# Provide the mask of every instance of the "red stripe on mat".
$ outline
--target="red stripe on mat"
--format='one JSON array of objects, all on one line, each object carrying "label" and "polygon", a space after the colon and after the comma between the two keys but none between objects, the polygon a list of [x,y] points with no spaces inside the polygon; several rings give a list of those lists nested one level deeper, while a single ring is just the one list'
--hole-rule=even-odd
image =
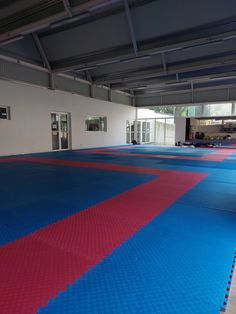
[{"label": "red stripe on mat", "polygon": [[190,189],[204,178],[207,174],[176,171],[166,171],[160,177],[126,192],[71,216],[0,248],[0,302],[1,314],[31,314],[36,313],[38,308],[47,304],[49,299],[57,297],[58,292],[65,290],[68,284],[73,284],[76,278],[80,278],[83,273],[87,272],[130,237],[141,228],[164,210]]},{"label": "red stripe on mat", "polygon": [[234,149],[221,149],[217,150],[217,151],[202,157],[202,160],[211,161],[222,161],[224,160],[231,155],[236,152],[236,150]]},{"label": "red stripe on mat", "polygon": [[214,152],[209,153],[207,156],[198,157],[190,156],[186,156],[166,155],[150,154],[136,153],[132,153],[120,152],[112,151],[105,149],[96,149],[98,150],[80,151],[81,153],[98,154],[108,154],[122,156],[127,156],[153,158],[173,159],[188,160],[209,161],[214,161],[219,162],[224,160],[229,156],[236,152],[236,150],[232,149],[218,149]]},{"label": "red stripe on mat", "polygon": [[147,174],[160,175],[165,173],[169,170],[165,170],[153,168],[148,168],[137,166],[132,166],[113,164],[108,163],[90,162],[77,161],[69,160],[64,160],[47,158],[37,157],[26,157],[21,159],[25,161],[43,163],[57,165],[67,166],[72,167],[79,167],[96,169],[109,170],[117,171],[130,172]]},{"label": "red stripe on mat", "polygon": [[17,161],[21,161],[22,159],[22,157],[9,157],[5,158],[0,158],[0,163],[5,163]]}]

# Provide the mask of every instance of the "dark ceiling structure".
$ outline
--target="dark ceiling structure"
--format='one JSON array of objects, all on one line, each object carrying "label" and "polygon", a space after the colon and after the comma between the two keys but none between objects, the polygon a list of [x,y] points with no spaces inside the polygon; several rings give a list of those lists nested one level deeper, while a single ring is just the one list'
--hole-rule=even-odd
[{"label": "dark ceiling structure", "polygon": [[139,106],[188,102],[193,102],[236,99],[236,0],[230,0],[123,0],[93,0],[89,1],[77,0],[0,0],[0,54],[29,64],[45,68],[48,72],[50,88],[54,88],[54,76],[60,74],[86,81],[93,86],[102,86],[112,91],[122,91],[135,100],[132,104]]}]

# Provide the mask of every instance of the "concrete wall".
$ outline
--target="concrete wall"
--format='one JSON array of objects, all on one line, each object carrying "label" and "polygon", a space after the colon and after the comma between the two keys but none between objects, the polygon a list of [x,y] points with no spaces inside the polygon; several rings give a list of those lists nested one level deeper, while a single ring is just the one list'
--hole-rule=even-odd
[{"label": "concrete wall", "polygon": [[[131,119],[135,119],[135,108],[128,106],[116,104],[111,102],[101,101],[81,96],[59,91],[54,91],[43,88],[4,81],[0,81],[0,105],[10,106],[11,112],[11,120],[0,120],[0,155],[7,155],[48,151],[52,151],[51,134],[51,123],[50,112],[67,112],[71,114],[71,148],[73,149],[126,144],[126,120]],[[107,132],[91,132],[85,131],[85,120],[87,115],[100,116],[107,116]]]}]

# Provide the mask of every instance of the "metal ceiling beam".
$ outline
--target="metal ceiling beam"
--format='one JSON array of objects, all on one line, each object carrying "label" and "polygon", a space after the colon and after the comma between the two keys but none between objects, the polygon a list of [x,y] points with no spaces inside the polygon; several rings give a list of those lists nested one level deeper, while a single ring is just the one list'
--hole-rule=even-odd
[{"label": "metal ceiling beam", "polygon": [[205,85],[201,83],[197,85],[195,85],[194,89],[193,89],[191,84],[185,84],[185,85],[182,89],[174,88],[173,88],[169,90],[165,90],[165,89],[158,91],[153,90],[153,91],[149,93],[139,94],[135,93],[135,97],[137,98],[141,98],[157,96],[162,95],[160,96],[176,94],[181,94],[187,92],[191,93],[192,96],[196,91],[212,90],[221,89],[227,89],[232,87],[236,87],[236,79],[229,81],[228,83],[227,81],[223,84],[222,82],[209,84],[209,83]]},{"label": "metal ceiling beam", "polygon": [[73,16],[73,15],[71,11],[71,7],[70,2],[69,0],[62,0],[65,10],[70,18],[71,17]]},{"label": "metal ceiling beam", "polygon": [[222,72],[217,74],[218,73],[215,73],[211,75],[209,73],[200,75],[194,74],[190,75],[186,78],[179,79],[179,81],[175,81],[175,76],[165,77],[156,78],[134,82],[133,83],[121,84],[111,85],[113,90],[117,90],[138,89],[143,85],[142,90],[146,90],[154,88],[158,89],[158,88],[166,85],[167,86],[174,84],[181,84],[185,82],[190,82],[191,80],[195,82],[204,81],[206,80],[219,78],[219,79],[223,77],[230,78],[236,75],[236,71],[235,71],[231,73],[226,73],[222,74]]},{"label": "metal ceiling beam", "polygon": [[236,51],[234,56],[230,58],[226,56],[227,57],[218,58],[210,60],[208,59],[202,59],[201,64],[197,59],[195,62],[192,60],[188,63],[180,63],[177,65],[169,64],[168,69],[168,75],[163,75],[163,71],[162,66],[152,67],[131,72],[124,72],[116,76],[108,76],[101,79],[94,80],[98,84],[112,84],[113,88],[128,88],[133,85],[138,83],[138,82],[142,84],[150,82],[160,81],[164,82],[173,81],[184,79],[188,79],[192,77],[201,77],[205,75],[209,75],[209,72],[212,71],[212,75],[216,75],[225,72],[229,73],[235,71],[236,63]]},{"label": "metal ceiling beam", "polygon": [[107,3],[107,0],[101,0],[81,1],[73,1],[74,5],[70,7],[67,0],[43,0],[38,2],[32,1],[27,1],[27,6],[25,5],[23,9],[18,6],[16,11],[12,5],[11,11],[15,13],[11,14],[10,12],[1,19],[0,20],[0,42],[6,41],[19,35],[23,35],[32,33],[39,30],[46,28],[51,24],[60,20],[68,17],[68,12],[70,8],[71,14],[80,14],[89,10],[90,10],[96,6]]},{"label": "metal ceiling beam", "polygon": [[89,71],[90,70],[86,70],[85,72],[86,78],[86,80],[90,82],[91,83],[93,83],[93,80]]},{"label": "metal ceiling beam", "polygon": [[161,53],[161,56],[163,68],[164,74],[167,75],[167,66],[166,62],[165,53]]},{"label": "metal ceiling beam", "polygon": [[35,44],[38,50],[42,60],[43,64],[45,65],[49,72],[49,88],[54,89],[55,89],[54,74],[52,73],[52,69],[49,61],[45,52],[38,36],[37,33],[33,33],[32,36]]},{"label": "metal ceiling beam", "polygon": [[[124,46],[116,47],[87,54],[76,56],[62,60],[55,61],[52,66],[55,72],[64,72],[69,71],[74,69],[83,68],[85,65],[89,67],[94,66],[105,66],[109,62],[115,63],[126,62],[126,59],[132,57],[133,49],[133,45],[126,45]],[[156,55],[171,52],[183,50],[187,49],[190,50],[199,47],[214,45],[216,42],[215,38],[212,34],[211,39],[204,37],[196,39],[192,39],[191,34],[188,34],[189,39],[184,35],[184,40],[182,35],[178,38],[174,37],[167,40],[161,40],[160,38],[156,38],[138,43],[139,49],[139,53],[141,57],[151,58]],[[217,39],[217,43],[221,43],[224,44],[225,40],[235,39],[236,35],[236,31],[235,30],[229,34],[232,36],[227,35],[224,33],[216,35]],[[173,43],[177,41],[179,43]]]},{"label": "metal ceiling beam", "polygon": [[136,100],[136,107],[154,106],[161,105],[196,104],[201,103],[199,104],[206,103],[216,102],[223,101],[234,101],[236,96],[236,85],[228,86],[222,86],[211,88],[205,88],[199,89],[194,91],[194,100],[192,100],[192,94],[191,89],[177,92],[164,93],[160,94],[155,94],[142,97],[135,96]]},{"label": "metal ceiling beam", "polygon": [[[90,10],[85,13],[77,15],[73,14],[73,18],[64,20],[54,23],[49,27],[52,29],[45,29],[47,30],[41,32],[42,37],[55,34],[67,30],[71,29],[80,25],[81,25],[95,21],[102,18],[106,18],[107,17],[124,11],[124,7],[123,2],[122,0],[111,0],[106,2],[106,7],[105,5],[101,7],[96,6],[96,10],[94,9]],[[130,9],[133,8],[143,5],[150,2],[155,1],[153,0],[129,0],[129,5]]]},{"label": "metal ceiling beam", "polygon": [[20,40],[24,39],[24,36],[20,35],[19,36],[13,37],[7,40],[1,41],[0,43],[0,47],[6,45],[13,43]]},{"label": "metal ceiling beam", "polygon": [[130,33],[133,46],[133,48],[135,56],[138,56],[138,50],[136,38],[135,33],[131,16],[128,0],[123,0],[124,6],[125,8],[125,12],[127,20]]},{"label": "metal ceiling beam", "polygon": [[37,34],[38,33],[32,33],[32,36],[35,44],[38,50],[41,57],[43,63],[47,68],[50,72],[52,70],[51,67],[50,62],[49,62],[45,52],[43,48],[39,38]]}]

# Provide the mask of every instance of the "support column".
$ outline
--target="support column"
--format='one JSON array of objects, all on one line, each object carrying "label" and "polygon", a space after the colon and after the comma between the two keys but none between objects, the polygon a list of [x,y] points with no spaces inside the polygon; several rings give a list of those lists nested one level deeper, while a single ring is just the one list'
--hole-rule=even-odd
[{"label": "support column", "polygon": [[137,126],[138,114],[137,110],[138,110],[136,106],[135,110],[135,114],[134,129],[134,140],[138,141],[137,140]]},{"label": "support column", "polygon": [[90,97],[93,98],[94,98],[94,84],[91,84],[90,87]]},{"label": "support column", "polygon": [[108,95],[108,101],[112,102],[112,91],[110,87],[109,86]]},{"label": "support column", "polygon": [[233,102],[232,105],[232,116],[235,116],[236,114],[236,102]]}]

